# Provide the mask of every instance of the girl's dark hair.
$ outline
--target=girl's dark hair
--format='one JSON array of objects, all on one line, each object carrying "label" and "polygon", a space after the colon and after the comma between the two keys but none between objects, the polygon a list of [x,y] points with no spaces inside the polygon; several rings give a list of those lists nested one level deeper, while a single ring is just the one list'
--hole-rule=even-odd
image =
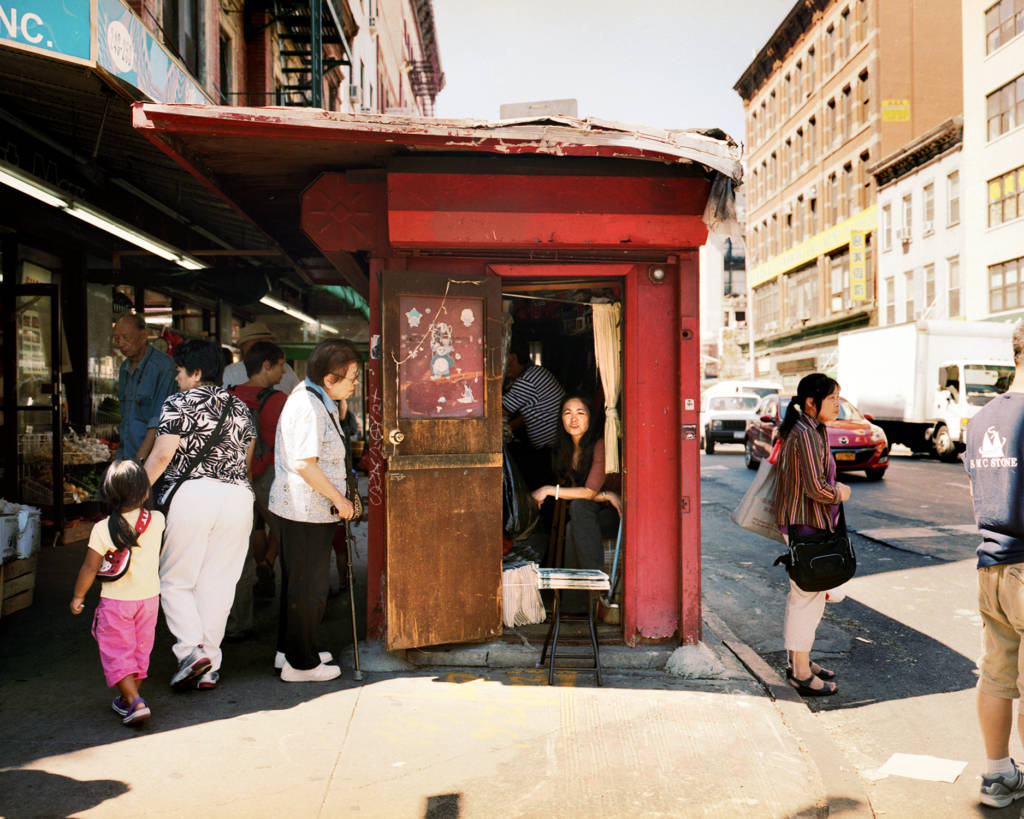
[{"label": "girl's dark hair", "polygon": [[201,372],[200,381],[219,385],[221,381],[224,367],[224,360],[220,345],[212,341],[197,339],[183,343],[174,349],[174,360],[176,365],[183,368],[188,375],[197,371]]},{"label": "girl's dark hair", "polygon": [[802,378],[798,385],[796,396],[790,401],[779,429],[779,436],[783,438],[788,434],[800,416],[800,412],[804,409],[807,400],[812,398],[819,412],[823,402],[839,385],[834,379],[822,373],[813,373]]},{"label": "girl's dark hair", "polygon": [[150,489],[150,483],[144,468],[132,460],[114,461],[107,470],[102,483],[102,495],[108,506],[111,518],[114,524],[110,529],[115,548],[120,549],[138,546],[138,536],[133,528],[123,517],[122,509],[133,510],[141,507],[148,497]]},{"label": "girl's dark hair", "polygon": [[[552,468],[557,483],[573,486],[584,486],[592,465],[594,448],[598,440],[603,437],[603,425],[596,416],[591,398],[576,394],[565,396],[560,406],[558,427],[555,442],[552,447]],[[589,428],[580,439],[580,456],[574,470],[573,465],[574,441],[566,430],[561,416],[567,403],[572,399],[579,400],[587,409],[590,416]]]},{"label": "girl's dark hair", "polygon": [[323,385],[327,375],[331,373],[344,372],[352,362],[361,363],[361,357],[350,341],[340,338],[330,338],[322,341],[315,347],[310,356],[307,367],[307,375],[314,384]]}]

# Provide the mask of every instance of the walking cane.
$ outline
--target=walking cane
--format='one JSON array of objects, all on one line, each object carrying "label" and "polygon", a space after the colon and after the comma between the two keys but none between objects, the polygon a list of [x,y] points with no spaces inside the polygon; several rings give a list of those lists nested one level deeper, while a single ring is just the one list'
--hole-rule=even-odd
[{"label": "walking cane", "polygon": [[353,557],[352,534],[349,520],[345,520],[346,543],[348,562],[347,570],[351,613],[354,657],[354,669],[353,678],[358,681],[363,680],[363,675],[360,669],[356,615],[355,588],[353,578]]}]

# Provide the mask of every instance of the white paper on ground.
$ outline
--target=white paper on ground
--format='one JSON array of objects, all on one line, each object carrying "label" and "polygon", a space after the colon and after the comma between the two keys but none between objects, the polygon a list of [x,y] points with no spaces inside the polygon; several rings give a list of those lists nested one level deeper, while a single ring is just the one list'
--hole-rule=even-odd
[{"label": "white paper on ground", "polygon": [[966,761],[959,761],[940,758],[932,756],[900,753],[895,753],[876,771],[880,777],[895,775],[924,780],[954,783],[966,766]]}]

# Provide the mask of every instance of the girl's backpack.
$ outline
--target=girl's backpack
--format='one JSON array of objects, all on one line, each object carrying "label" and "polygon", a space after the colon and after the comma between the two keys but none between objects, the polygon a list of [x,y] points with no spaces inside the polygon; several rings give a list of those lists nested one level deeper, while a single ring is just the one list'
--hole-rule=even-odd
[{"label": "girl's backpack", "polygon": [[[107,550],[96,576],[102,581],[115,581],[124,576],[130,565],[131,547]],[[152,516],[150,510],[142,508],[135,526],[136,535],[140,535],[145,531],[149,524]],[[113,540],[116,523],[112,515],[108,520],[108,529]]]}]

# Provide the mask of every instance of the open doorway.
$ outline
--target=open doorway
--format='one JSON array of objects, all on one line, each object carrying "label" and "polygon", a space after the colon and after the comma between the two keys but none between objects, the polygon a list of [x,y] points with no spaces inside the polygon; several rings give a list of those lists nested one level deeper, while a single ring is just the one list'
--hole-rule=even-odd
[{"label": "open doorway", "polygon": [[[623,330],[620,309],[593,305],[622,306],[623,282],[613,279],[523,281],[506,279],[503,284],[503,345],[507,353],[503,394],[505,454],[523,466],[523,477],[531,491],[541,493],[540,523],[527,537],[505,539],[503,565],[507,572],[532,559],[541,566],[561,568],[601,568],[608,574],[613,586],[598,606],[599,638],[602,642],[622,642],[621,617],[625,549],[621,518],[623,440],[613,433],[605,436],[606,406],[618,408],[622,405],[621,388]],[[571,416],[579,403],[567,400],[577,395],[587,408],[589,436],[580,433],[579,419]],[[519,625],[516,631],[530,639],[543,640],[545,624]],[[578,591],[567,607],[586,607],[586,595]],[[595,312],[601,313],[595,334]],[[589,639],[582,631],[578,638]]]}]

